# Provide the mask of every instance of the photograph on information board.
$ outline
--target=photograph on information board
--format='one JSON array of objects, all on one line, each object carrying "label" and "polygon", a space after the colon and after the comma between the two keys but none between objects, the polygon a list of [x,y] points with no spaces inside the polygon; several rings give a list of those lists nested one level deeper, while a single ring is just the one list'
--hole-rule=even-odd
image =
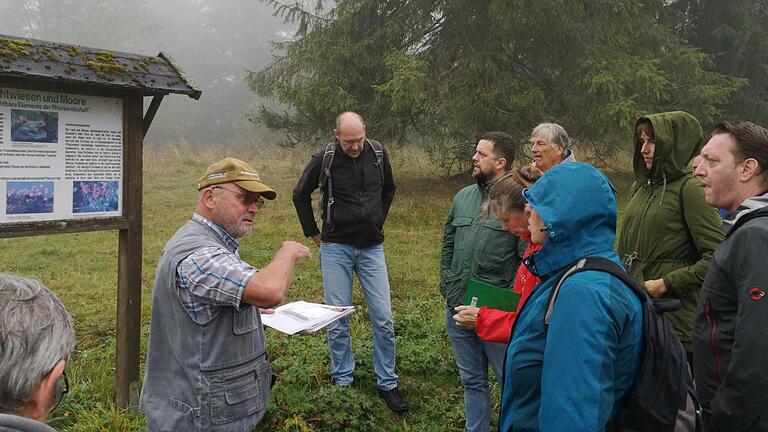
[{"label": "photograph on information board", "polygon": [[58,112],[41,111],[21,110],[11,109],[11,141],[17,142],[56,143],[58,143]]},{"label": "photograph on information board", "polygon": [[73,204],[72,213],[81,213],[104,212],[116,211],[118,208],[118,181],[75,181],[73,184],[73,195],[72,200]]},{"label": "photograph on information board", "polygon": [[6,188],[6,214],[28,214],[53,213],[54,193],[54,183],[49,181],[37,181],[35,182],[8,182]]}]

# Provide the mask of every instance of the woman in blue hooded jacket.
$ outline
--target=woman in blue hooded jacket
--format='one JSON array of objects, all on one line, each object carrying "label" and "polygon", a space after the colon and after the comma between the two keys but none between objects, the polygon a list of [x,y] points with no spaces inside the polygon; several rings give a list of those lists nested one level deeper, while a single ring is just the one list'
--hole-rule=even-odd
[{"label": "woman in blue hooded jacket", "polygon": [[530,213],[529,227],[533,242],[543,247],[525,261],[530,271],[542,279],[519,312],[510,339],[505,362],[500,419],[500,431],[603,431],[607,423],[615,417],[637,374],[641,354],[642,314],[640,302],[630,288],[609,273],[586,271],[572,275],[562,284],[547,329],[543,323],[551,291],[559,277],[574,261],[589,256],[600,256],[621,264],[614,250],[617,210],[613,187],[602,173],[588,164],[575,162],[555,166],[524,192]]}]

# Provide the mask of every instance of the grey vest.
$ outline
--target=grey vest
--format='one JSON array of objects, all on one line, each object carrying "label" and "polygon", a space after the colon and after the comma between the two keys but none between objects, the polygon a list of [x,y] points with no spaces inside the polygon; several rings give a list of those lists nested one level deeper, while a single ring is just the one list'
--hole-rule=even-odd
[{"label": "grey vest", "polygon": [[242,304],[239,311],[231,307],[224,307],[207,323],[199,325],[191,319],[179,300],[176,284],[176,270],[178,263],[199,248],[208,246],[227,247],[214,231],[201,223],[191,220],[186,224],[169,240],[159,260],[153,291],[153,305],[144,382],[140,400],[140,410],[146,415],[149,431],[250,431],[262,418],[266,410],[272,375],[265,347],[265,339],[259,313],[256,307]]},{"label": "grey vest", "polygon": [[0,432],[56,432],[56,430],[41,422],[11,414],[0,414]]}]

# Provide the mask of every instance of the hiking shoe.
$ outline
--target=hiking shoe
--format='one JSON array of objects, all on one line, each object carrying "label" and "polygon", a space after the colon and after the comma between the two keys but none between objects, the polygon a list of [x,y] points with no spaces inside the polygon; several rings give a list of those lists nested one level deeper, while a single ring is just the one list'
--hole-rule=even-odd
[{"label": "hiking shoe", "polygon": [[332,380],[334,385],[341,387],[348,388],[352,386],[354,380],[350,379],[341,380],[334,378]]},{"label": "hiking shoe", "polygon": [[378,389],[378,392],[384,400],[389,409],[395,412],[399,413],[404,412],[408,410],[408,406],[406,401],[402,394],[399,391],[398,387],[392,388],[394,389],[386,390]]}]

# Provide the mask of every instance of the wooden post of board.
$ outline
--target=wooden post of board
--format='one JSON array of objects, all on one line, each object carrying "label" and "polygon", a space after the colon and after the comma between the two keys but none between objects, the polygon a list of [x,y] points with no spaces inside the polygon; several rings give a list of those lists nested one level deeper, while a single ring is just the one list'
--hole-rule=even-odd
[{"label": "wooden post of board", "polygon": [[138,407],[139,383],[141,308],[142,245],[142,187],[143,165],[143,98],[139,95],[129,95],[124,98],[123,111],[123,162],[123,207],[128,227],[119,230],[119,259],[118,274],[116,364],[117,404],[124,408],[134,408]]}]

